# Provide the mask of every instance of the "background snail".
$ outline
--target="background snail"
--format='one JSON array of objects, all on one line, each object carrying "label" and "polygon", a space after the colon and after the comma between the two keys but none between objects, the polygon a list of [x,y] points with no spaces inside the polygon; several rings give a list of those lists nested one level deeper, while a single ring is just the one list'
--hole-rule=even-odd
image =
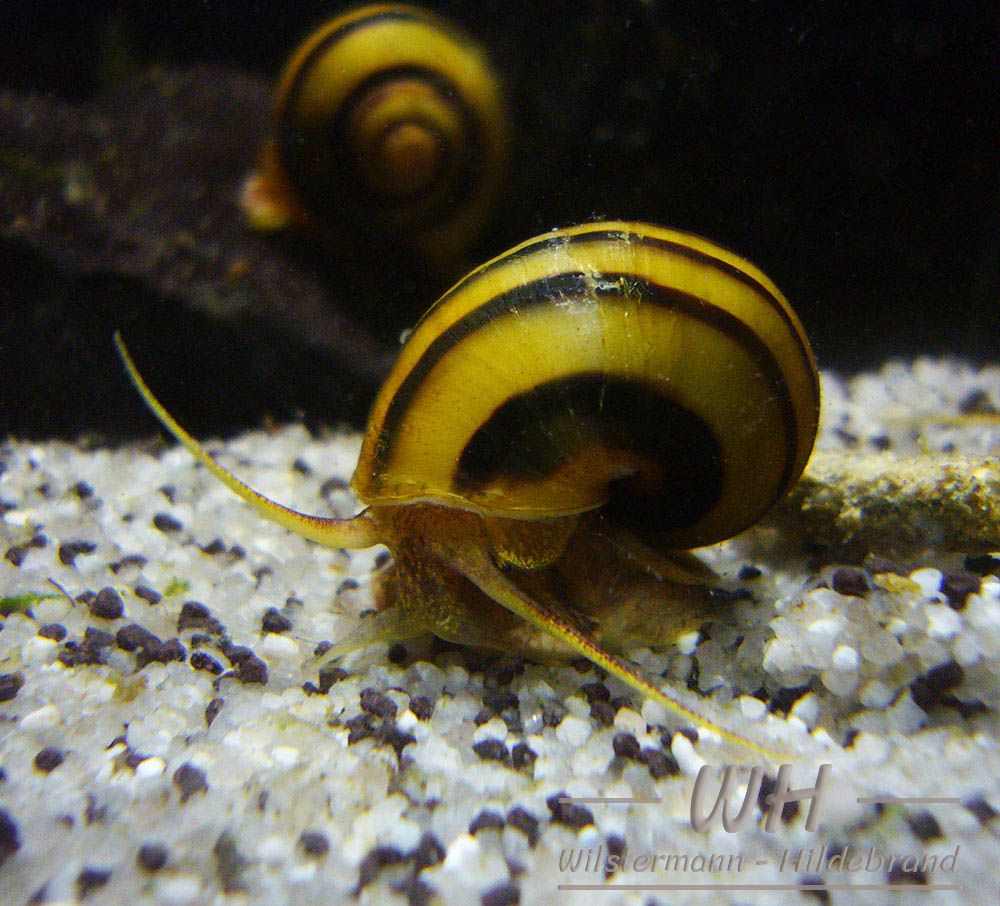
[{"label": "background snail", "polygon": [[242,201],[250,223],[261,230],[278,230],[290,225],[321,227],[346,235],[362,224],[388,236],[404,236],[432,261],[445,262],[458,258],[482,227],[506,168],[509,124],[498,80],[481,49],[459,29],[432,13],[407,5],[379,4],[353,10],[331,20],[305,40],[292,55],[277,86],[271,131],[256,172],[247,180]]},{"label": "background snail", "polygon": [[448,639],[503,648],[511,643],[511,613],[682,715],[754,749],[755,745],[659,689],[599,644],[569,602],[556,601],[543,578],[569,563],[570,572],[602,544],[616,545],[660,580],[681,585],[704,582],[688,561],[662,552],[704,545],[734,535],[762,516],[797,480],[811,452],[817,428],[819,389],[815,360],[797,317],[773,283],[752,264],[702,238],[640,223],[606,222],[554,231],[528,241],[471,272],[429,309],[413,330],[373,406],[352,486],[367,508],[351,519],[329,519],[303,515],[261,496],[226,471],[167,413],[146,387],[119,339],[118,345],[132,379],[163,425],[222,481],[267,517],[324,545],[357,548],[384,542],[396,560],[383,585],[382,607],[330,653],[332,657],[363,644],[433,632]]}]

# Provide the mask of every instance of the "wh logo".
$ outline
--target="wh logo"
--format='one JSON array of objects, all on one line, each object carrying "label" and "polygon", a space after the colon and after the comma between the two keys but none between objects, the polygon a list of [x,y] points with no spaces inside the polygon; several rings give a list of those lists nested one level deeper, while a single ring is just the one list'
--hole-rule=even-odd
[{"label": "wh logo", "polygon": [[[751,770],[746,795],[738,813],[734,817],[730,815],[730,798],[737,784],[733,765],[726,766],[721,787],[711,812],[706,815],[704,805],[708,790],[712,768],[705,764],[699,771],[692,796],[690,815],[693,829],[700,832],[710,829],[720,815],[723,827],[728,833],[735,833],[741,830],[750,819],[760,792],[764,769],[755,765]],[[825,762],[819,766],[815,787],[795,790],[789,790],[790,764],[780,765],[774,791],[767,796],[764,803],[768,813],[764,827],[767,832],[775,832],[785,803],[811,800],[805,825],[806,831],[813,832],[819,825],[821,804],[826,793],[832,765]]]}]

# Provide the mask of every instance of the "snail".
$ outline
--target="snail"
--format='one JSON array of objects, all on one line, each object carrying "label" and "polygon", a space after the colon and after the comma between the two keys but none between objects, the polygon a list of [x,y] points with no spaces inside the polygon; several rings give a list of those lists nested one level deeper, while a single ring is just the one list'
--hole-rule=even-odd
[{"label": "snail", "polygon": [[116,341],[131,379],[161,422],[213,474],[266,517],[320,544],[353,549],[385,543],[394,557],[382,606],[327,656],[377,641],[399,640],[429,631],[450,640],[504,648],[514,625],[529,627],[698,724],[750,748],[768,751],[664,691],[600,644],[570,602],[558,601],[546,575],[586,568],[600,544],[613,544],[668,588],[704,585],[707,568],[680,552],[731,537],[754,523],[780,499],[803,472],[818,430],[819,386],[815,360],[799,319],[774,284],[751,263],[703,238],[653,225],[628,222],[597,222],[541,234],[477,268],[443,295],[415,325],[374,403],[351,485],[365,509],[348,519],[304,515],[265,498],[228,472],[162,408],[138,373],[119,336]]},{"label": "snail", "polygon": [[324,24],[298,47],[287,63],[276,90],[271,129],[256,170],[244,185],[241,202],[251,226],[266,232],[293,226],[331,231],[344,237],[359,226],[389,239],[403,237],[434,262],[456,261],[484,224],[506,170],[509,135],[508,117],[499,81],[481,48],[458,28],[433,13],[408,5],[376,4],[345,13]]}]

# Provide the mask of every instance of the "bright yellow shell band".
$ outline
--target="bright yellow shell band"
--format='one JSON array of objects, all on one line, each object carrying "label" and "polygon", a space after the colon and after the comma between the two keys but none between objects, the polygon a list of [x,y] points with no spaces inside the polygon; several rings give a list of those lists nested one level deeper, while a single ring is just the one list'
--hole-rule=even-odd
[{"label": "bright yellow shell band", "polygon": [[[559,395],[560,380],[570,393],[591,375],[603,375],[621,391],[622,382],[634,384],[637,393],[662,397],[705,430],[699,450],[712,449],[724,476],[719,498],[683,542],[704,543],[734,534],[760,517],[801,473],[813,444],[818,414],[818,388],[814,359],[798,319],[770,280],[742,258],[698,237],[643,224],[615,222],[593,224],[545,234],[484,265],[454,287],[419,321],[375,403],[353,487],[369,503],[437,501],[486,513],[525,518],[566,515],[604,504],[610,483],[635,469],[626,449],[573,434],[572,420],[547,409],[534,388],[555,388],[546,399],[571,408],[574,400]],[[462,483],[462,470],[488,422],[494,431],[498,412],[513,399],[527,411],[522,424],[514,424],[509,443],[534,442],[531,421],[549,424],[573,451],[543,476],[527,477],[527,472],[496,473],[475,488]],[[601,410],[595,417],[615,421],[616,413]],[[656,466],[661,475],[674,464],[664,461]],[[641,430],[641,413],[627,416]],[[683,444],[672,455],[685,456]]]}]

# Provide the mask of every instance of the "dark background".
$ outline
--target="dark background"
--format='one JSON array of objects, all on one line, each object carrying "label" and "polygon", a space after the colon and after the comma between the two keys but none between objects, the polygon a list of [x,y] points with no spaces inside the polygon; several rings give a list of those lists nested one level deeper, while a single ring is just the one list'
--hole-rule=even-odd
[{"label": "dark background", "polygon": [[[850,372],[899,356],[948,354],[975,361],[998,360],[1000,296],[1000,11],[991,3],[724,2],[714,4],[627,0],[452,2],[424,3],[459,21],[488,47],[507,84],[518,140],[510,189],[472,258],[479,261],[545,229],[600,216],[649,220],[704,234],[748,256],[774,278],[803,317],[822,365]],[[83,100],[116,74],[121,59],[180,68],[206,60],[273,75],[299,38],[345,4],[234,2],[40,4],[14,2],[0,10],[0,85]]]}]

